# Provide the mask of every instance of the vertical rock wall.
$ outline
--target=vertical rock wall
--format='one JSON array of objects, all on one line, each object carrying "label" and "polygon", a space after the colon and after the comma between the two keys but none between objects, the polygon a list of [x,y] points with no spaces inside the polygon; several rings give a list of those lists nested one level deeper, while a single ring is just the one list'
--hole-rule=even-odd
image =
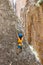
[{"label": "vertical rock wall", "polygon": [[19,0],[21,1],[17,0],[16,1],[16,13],[19,18],[20,18],[20,13],[22,7],[23,9],[26,3],[26,0]]},{"label": "vertical rock wall", "polygon": [[33,9],[34,13],[32,13],[33,23],[32,22],[32,27],[31,36],[32,40],[31,40],[34,47],[38,53],[39,55],[40,60],[41,58],[42,65],[43,63],[43,3],[41,7],[40,5],[40,7],[35,9],[34,11]]},{"label": "vertical rock wall", "polygon": [[19,13],[17,14],[20,14],[20,18],[21,18],[23,23],[25,36],[29,43],[29,44],[33,45],[34,48],[37,52],[42,63],[43,65],[43,4],[38,8],[34,6],[34,3],[38,1],[34,0],[28,0],[26,3],[26,4],[25,8],[24,8],[17,6],[20,7],[16,10],[19,10],[19,8],[23,8],[21,9],[23,10],[20,9]]},{"label": "vertical rock wall", "polygon": [[[28,39],[28,42],[33,45],[34,48],[37,52],[42,64],[43,64],[43,3],[39,8],[35,7],[31,8],[30,6],[30,12],[27,13],[26,16],[27,14],[26,19],[26,27],[25,27],[27,31],[26,32],[27,35],[26,35]],[[26,10],[26,12],[27,12],[27,11]],[[28,27],[27,28],[27,26],[28,26]],[[28,32],[28,33],[27,34],[27,32]]]}]

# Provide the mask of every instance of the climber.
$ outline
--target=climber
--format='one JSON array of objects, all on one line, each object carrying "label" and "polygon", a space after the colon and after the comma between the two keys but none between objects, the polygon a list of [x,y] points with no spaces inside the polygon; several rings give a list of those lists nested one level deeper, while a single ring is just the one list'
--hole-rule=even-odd
[{"label": "climber", "polygon": [[23,40],[23,35],[24,34],[20,33],[18,35],[18,49],[22,49],[22,48],[23,42],[22,44]]}]

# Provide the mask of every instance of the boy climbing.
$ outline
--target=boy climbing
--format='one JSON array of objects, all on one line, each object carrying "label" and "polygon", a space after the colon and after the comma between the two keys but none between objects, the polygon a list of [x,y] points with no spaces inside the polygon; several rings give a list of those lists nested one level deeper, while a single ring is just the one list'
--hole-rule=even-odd
[{"label": "boy climbing", "polygon": [[23,40],[23,35],[24,34],[20,33],[18,35],[18,42],[17,46],[18,52],[17,50],[18,53],[22,51],[22,47],[23,43],[22,44]]},{"label": "boy climbing", "polygon": [[23,35],[24,34],[20,33],[18,35],[18,48],[22,49],[22,47]]}]

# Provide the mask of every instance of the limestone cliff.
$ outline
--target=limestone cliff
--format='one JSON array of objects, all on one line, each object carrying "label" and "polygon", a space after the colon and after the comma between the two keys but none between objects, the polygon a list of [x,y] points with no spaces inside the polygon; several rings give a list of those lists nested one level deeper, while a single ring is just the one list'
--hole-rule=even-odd
[{"label": "limestone cliff", "polygon": [[[42,64],[43,65],[43,3],[39,6],[41,7],[34,6],[34,3],[37,1],[33,0],[28,0],[26,4],[25,8],[22,9],[21,14],[22,19],[23,17],[23,21],[25,24],[25,33],[26,37],[28,40],[29,44],[33,44],[32,45],[37,52],[39,57]],[[33,1],[33,2],[32,3],[32,1]]]},{"label": "limestone cliff", "polygon": [[[35,57],[31,50],[30,50],[29,45],[27,47],[23,47],[22,52],[21,53],[19,53],[19,55],[16,54],[17,50],[16,49],[17,48],[17,34],[19,31],[18,31],[18,28],[19,30],[22,28],[19,29],[19,26],[18,25],[20,24],[18,22],[20,22],[20,20],[18,20],[18,17],[15,15],[14,11],[10,5],[9,3],[9,0],[0,0],[0,65],[42,65],[36,59]],[[23,46],[27,45],[27,43],[24,44]],[[16,24],[16,26],[15,25]],[[16,27],[16,26],[18,26]]]}]

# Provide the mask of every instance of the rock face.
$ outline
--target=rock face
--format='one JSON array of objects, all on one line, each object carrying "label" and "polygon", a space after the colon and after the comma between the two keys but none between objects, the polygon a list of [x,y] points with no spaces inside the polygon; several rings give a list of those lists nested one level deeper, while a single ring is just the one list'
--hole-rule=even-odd
[{"label": "rock face", "polygon": [[[38,7],[40,8],[35,8],[35,11],[33,8],[34,12],[33,14],[32,12],[32,19],[33,21],[31,31],[32,29],[31,34],[31,39],[32,39],[31,43],[32,43],[34,47],[37,51],[39,55],[40,60],[41,58],[42,65],[43,65],[43,57],[42,59],[43,55],[43,12],[42,14],[43,8],[43,3],[42,6]],[[34,45],[33,43],[34,41]]]},{"label": "rock face", "polygon": [[15,26],[15,22],[17,24],[18,24],[17,21],[18,23],[18,19],[17,16],[16,16],[11,8],[11,7],[8,0],[0,0],[0,65],[40,65],[40,64],[36,59],[34,55],[30,49],[28,44],[27,48],[26,46],[25,49],[23,46],[23,50],[20,54],[19,52],[19,55],[16,54],[17,50],[16,51],[17,45],[16,47],[17,43],[17,28]]},{"label": "rock face", "polygon": [[20,18],[20,14],[22,7],[23,9],[26,3],[26,0],[19,0],[21,1],[17,0],[16,1],[16,13],[19,18]]},{"label": "rock face", "polygon": [[[25,32],[26,38],[27,38],[29,43],[32,45],[33,45],[34,48],[37,52],[39,57],[42,64],[43,65],[43,2],[39,8],[38,9],[35,5],[34,7],[35,0],[34,1],[32,0],[28,0],[30,1],[27,1],[25,8],[23,8],[23,10],[21,12],[21,16],[23,20],[23,21],[25,24]],[[33,1],[33,2],[34,3],[30,2]]]},{"label": "rock face", "polygon": [[[23,22],[23,25],[24,25],[24,33],[25,33],[25,36],[30,45],[31,44],[34,48],[37,51],[39,59],[40,58],[40,61],[41,61],[42,65],[43,65],[43,2],[39,8],[37,8],[36,6],[34,6],[35,2],[37,2],[38,0],[26,0],[26,3],[24,4],[25,7],[24,8],[22,8],[22,5],[21,6],[19,6],[19,3],[17,2],[18,3],[18,6],[20,8],[20,11],[19,14],[20,14],[21,21]],[[19,9],[17,9],[19,11]],[[22,3],[23,4],[23,3]],[[22,27],[23,27],[23,26]]]}]

